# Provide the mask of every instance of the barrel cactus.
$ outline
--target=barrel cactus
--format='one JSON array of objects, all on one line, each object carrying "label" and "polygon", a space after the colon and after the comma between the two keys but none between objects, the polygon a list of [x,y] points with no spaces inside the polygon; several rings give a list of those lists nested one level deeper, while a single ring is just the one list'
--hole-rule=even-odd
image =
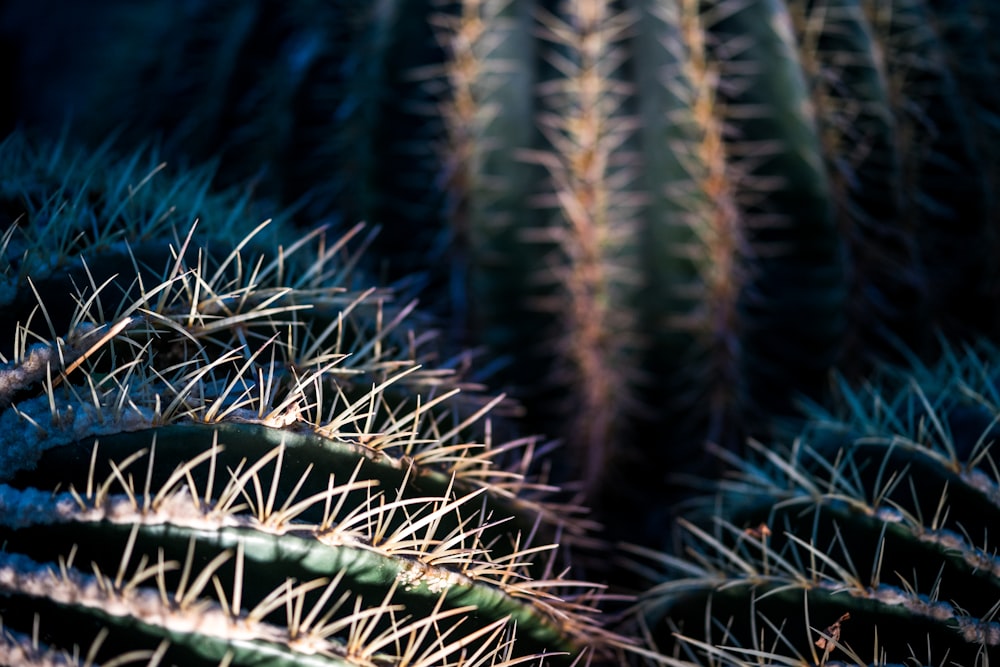
[{"label": "barrel cactus", "polygon": [[787,664],[938,665],[986,666],[1000,653],[1000,570],[992,530],[997,524],[1000,490],[995,451],[1000,409],[996,348],[950,350],[938,365],[909,372],[887,371],[859,389],[843,384],[833,408],[814,411],[814,420],[788,447],[754,445],[747,459],[733,459],[734,474],[717,484],[719,494],[703,504],[700,516],[684,522],[677,556],[662,556],[635,548],[637,561],[648,563],[647,574],[661,578],[641,602],[663,652],[703,665]]},{"label": "barrel cactus", "polygon": [[15,133],[1,145],[3,346],[0,389],[0,664],[363,665],[500,665],[598,662],[628,644],[601,623],[602,586],[572,577],[567,552],[593,539],[579,508],[558,502],[552,488],[536,475],[541,444],[530,438],[497,441],[491,417],[501,401],[470,392],[428,336],[411,330],[412,306],[394,304],[389,291],[364,286],[350,232],[336,241],[321,227],[298,239],[279,223],[251,225],[246,202],[207,191],[205,172],[170,178],[147,153],[125,160],[77,152],[60,143],[35,145]]}]

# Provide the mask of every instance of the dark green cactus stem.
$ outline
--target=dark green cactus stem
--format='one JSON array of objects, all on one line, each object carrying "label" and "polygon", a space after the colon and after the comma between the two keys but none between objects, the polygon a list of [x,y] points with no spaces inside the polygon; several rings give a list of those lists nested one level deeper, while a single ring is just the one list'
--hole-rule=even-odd
[{"label": "dark green cactus stem", "polygon": [[[994,330],[984,307],[962,312],[955,289],[980,296],[964,302],[984,303],[997,285],[984,252],[994,244],[989,196],[979,176],[948,186],[959,173],[981,173],[972,163],[990,152],[974,150],[957,106],[963,98],[945,57],[960,46],[933,29],[931,17],[953,22],[947,7],[910,0],[886,4],[846,1],[759,2],[569,3],[534,11],[543,50],[497,54],[496,45],[506,43],[499,10],[476,13],[487,3],[458,3],[485,48],[471,48],[460,19],[445,24],[445,55],[467,77],[441,112],[451,137],[463,137],[463,149],[444,153],[457,211],[475,211],[501,199],[472,183],[506,184],[508,199],[538,202],[542,216],[515,204],[487,217],[452,215],[452,224],[517,229],[492,235],[490,263],[509,257],[506,273],[478,266],[472,252],[470,303],[484,313],[503,354],[534,360],[533,350],[548,348],[550,364],[523,363],[511,370],[510,381],[533,388],[547,381],[572,409],[564,412],[574,442],[589,443],[574,459],[592,491],[603,486],[615,496],[641,460],[653,471],[694,465],[705,441],[738,449],[745,433],[767,434],[772,416],[790,413],[794,395],[821,395],[827,371],[837,364],[858,373],[878,359],[897,358],[901,346],[928,353],[935,328],[961,334]],[[504,87],[497,72],[539,72],[536,124],[540,137],[518,152],[523,130],[499,140],[495,134],[465,132],[482,117],[494,133],[505,108],[488,104],[498,90],[523,90],[511,76]],[[544,166],[551,179],[533,190],[469,156],[505,152]],[[520,293],[524,317],[510,316],[511,280],[540,239],[548,253],[534,264],[537,282]],[[491,314],[490,282],[507,285],[502,317]],[[990,107],[983,95],[969,95],[978,128]],[[670,453],[642,444],[664,431],[673,434]],[[524,5],[499,3],[505,13],[524,19]],[[523,119],[523,105],[511,105],[511,120]],[[537,313],[551,313],[548,325],[538,323]],[[520,335],[510,325],[525,321]],[[588,86],[580,72],[594,74]]]},{"label": "dark green cactus stem", "polygon": [[[660,29],[646,40],[638,70],[655,72],[638,91],[640,105],[648,103],[643,128],[663,128],[660,140],[644,139],[649,159],[664,163],[662,145],[670,146],[682,169],[651,169],[647,187],[658,194],[652,216],[654,230],[649,246],[662,257],[649,260],[652,294],[661,296],[659,305],[647,301],[653,332],[662,332],[665,341],[687,339],[681,347],[653,344],[652,367],[673,380],[671,393],[659,395],[658,403],[696,423],[697,439],[734,445],[741,437],[733,428],[765,405],[770,411],[788,400],[779,387],[797,386],[805,392],[832,360],[843,324],[835,314],[843,297],[839,242],[833,232],[823,168],[811,156],[819,155],[816,131],[807,115],[809,94],[797,69],[783,10],[772,3],[749,3],[731,12],[713,10],[690,1],[673,9],[649,8],[658,20],[639,21],[647,30]],[[799,329],[780,338],[768,334],[778,321]],[[660,118],[652,118],[665,95],[673,98]],[[807,302],[824,316],[798,317]],[[783,174],[791,159],[803,162],[787,170],[800,178],[796,183]],[[738,36],[751,30],[764,31],[743,43]]]},{"label": "dark green cactus stem", "polygon": [[[488,94],[455,96],[444,115],[452,136],[480,146],[447,154],[461,169],[454,195],[471,212],[497,200],[481,189],[461,187],[481,180],[504,185],[518,200],[536,203],[542,211],[468,218],[483,228],[512,230],[492,233],[491,255],[506,259],[508,272],[472,265],[473,305],[486,315],[487,331],[508,330],[525,318],[509,315],[509,301],[493,310],[490,281],[517,289],[507,276],[542,243],[545,256],[534,263],[534,281],[517,298],[523,313],[545,314],[542,324],[505,337],[501,354],[550,356],[545,379],[527,362],[511,372],[514,383],[551,386],[579,451],[571,457],[589,492],[617,504],[638,460],[653,478],[633,488],[656,488],[677,459],[696,470],[705,439],[736,447],[747,427],[764,414],[789,410],[790,391],[815,392],[835,358],[846,322],[842,316],[846,289],[841,241],[835,224],[821,148],[786,11],[777,3],[755,2],[721,14],[692,2],[674,6],[637,2],[622,10],[603,2],[559,4],[554,13],[535,11],[542,47],[540,64],[524,60],[534,55],[522,50],[515,61],[484,49],[460,51],[469,41],[456,18],[445,40],[454,68],[490,73],[491,89],[517,89],[512,78],[502,87],[497,72],[541,71],[535,122],[541,136],[524,149],[465,131],[476,119],[505,113]],[[474,150],[495,154],[505,152],[544,167],[548,176],[541,189],[484,170]],[[675,434],[672,454],[648,439],[662,431]],[[505,35],[501,28],[477,32],[485,45]],[[473,12],[478,27],[498,14]]]},{"label": "dark green cactus stem", "polygon": [[806,429],[789,446],[754,445],[747,459],[731,458],[735,474],[718,484],[719,496],[706,502],[701,520],[683,523],[683,558],[652,556],[670,575],[647,594],[644,605],[663,651],[677,651],[697,664],[736,665],[755,656],[770,662],[792,665],[859,664],[988,665],[1000,646],[997,602],[1000,598],[1000,567],[991,533],[1000,518],[1000,487],[994,451],[1000,417],[996,349],[951,351],[937,367],[905,373],[890,368],[859,390],[844,382],[832,410],[817,410]]},{"label": "dark green cactus stem", "polygon": [[550,180],[544,192],[536,196],[537,205],[556,213],[537,230],[522,230],[523,235],[554,247],[555,251],[534,272],[549,288],[547,296],[536,305],[559,323],[550,342],[556,352],[549,379],[555,386],[572,388],[558,409],[569,416],[577,463],[576,470],[588,490],[599,486],[619,441],[623,417],[635,406],[637,335],[636,291],[643,283],[636,268],[640,252],[636,242],[638,201],[632,186],[638,178],[636,157],[621,150],[633,132],[633,123],[624,115],[629,85],[619,78],[626,56],[622,43],[633,19],[627,14],[618,14],[604,2],[566,3],[560,15],[540,13],[538,19],[546,57],[556,76],[539,84],[541,111],[536,122],[550,149],[524,152],[525,159],[542,165]]},{"label": "dark green cactus stem", "polygon": [[835,362],[839,343],[847,324],[842,315],[845,298],[842,246],[835,229],[826,172],[821,160],[822,152],[786,6],[779,2],[757,1],[727,13],[725,2],[704,14],[705,29],[720,78],[720,98],[724,121],[738,123],[738,131],[727,147],[739,175],[735,186],[750,254],[747,260],[748,281],[740,296],[740,334],[743,341],[743,366],[756,414],[778,414],[788,410],[791,390],[814,395],[826,370]]},{"label": "dark green cactus stem", "polygon": [[929,286],[924,283],[921,253],[916,237],[917,219],[904,214],[903,170],[899,132],[891,111],[893,103],[885,62],[874,27],[867,21],[863,4],[857,0],[822,1],[790,4],[798,38],[801,61],[812,92],[839,229],[849,244],[851,281],[850,320],[870,324],[850,327],[840,367],[847,373],[857,372],[874,360],[896,358],[900,344],[911,350],[926,349],[931,332],[924,324],[931,311],[927,302]]},{"label": "dark green cactus stem", "polygon": [[[485,0],[465,3],[453,13],[437,12],[428,17],[446,58],[440,63],[412,71],[412,77],[440,102],[433,110],[446,127],[445,137],[439,150],[442,161],[439,182],[445,194],[444,213],[448,221],[449,288],[454,299],[456,325],[474,340],[481,340],[497,351],[522,347],[530,363],[539,363],[534,350],[524,343],[523,329],[514,320],[525,315],[521,302],[523,295],[541,293],[534,280],[535,268],[551,249],[542,243],[523,244],[523,230],[513,221],[530,219],[538,213],[523,196],[542,175],[542,169],[526,163],[512,148],[532,145],[536,131],[534,125],[538,41],[532,33],[534,24],[529,5],[508,0]],[[546,318],[529,313],[527,326],[544,326]],[[523,252],[513,255],[503,249],[520,246]]]},{"label": "dark green cactus stem", "polygon": [[[877,40],[882,46],[883,64],[898,134],[898,150],[902,166],[903,220],[914,220],[921,249],[922,272],[928,285],[929,312],[938,326],[957,335],[972,331],[994,332],[996,323],[991,310],[970,305],[994,298],[996,279],[991,258],[995,250],[996,207],[986,177],[994,170],[994,163],[989,161],[989,152],[977,147],[990,136],[982,124],[982,112],[969,113],[963,104],[975,104],[975,93],[963,97],[958,76],[948,63],[949,50],[961,48],[961,43],[945,43],[946,38],[972,38],[972,33],[939,32],[936,18],[947,22],[951,10],[941,3],[900,0],[890,3],[867,2],[861,3]],[[995,62],[987,61],[979,64],[985,74],[995,67]],[[982,141],[975,136],[983,131]]]},{"label": "dark green cactus stem", "polygon": [[[247,211],[203,190],[203,178],[171,182],[136,158],[120,164],[71,152],[61,144],[34,150],[17,134],[0,146],[4,210],[12,214],[3,237],[4,354],[0,368],[0,560],[0,662],[56,660],[59,653],[87,655],[87,664],[129,658],[154,664],[467,665],[557,664],[612,659],[629,644],[600,622],[601,586],[570,577],[566,549],[592,539],[579,508],[555,502],[553,488],[534,476],[537,442],[530,438],[494,443],[490,414],[500,400],[464,394],[453,370],[420,364],[435,348],[408,328],[409,307],[395,307],[388,292],[360,287],[347,239],[328,243],[323,229],[288,242],[274,225],[247,226]],[[185,219],[191,231],[173,236]]]},{"label": "dark green cactus stem", "polygon": [[639,104],[644,189],[650,193],[651,224],[646,226],[643,236],[644,266],[649,278],[642,306],[644,331],[665,331],[664,341],[649,358],[650,373],[665,379],[658,402],[694,416],[680,438],[700,444],[703,437],[716,442],[729,442],[734,434],[729,430],[746,407],[746,384],[740,371],[742,351],[734,332],[739,318],[737,302],[747,278],[743,262],[749,252],[735,190],[734,166],[729,160],[715,88],[718,68],[710,62],[696,2],[678,3],[635,3],[644,20],[636,21],[634,43]]}]

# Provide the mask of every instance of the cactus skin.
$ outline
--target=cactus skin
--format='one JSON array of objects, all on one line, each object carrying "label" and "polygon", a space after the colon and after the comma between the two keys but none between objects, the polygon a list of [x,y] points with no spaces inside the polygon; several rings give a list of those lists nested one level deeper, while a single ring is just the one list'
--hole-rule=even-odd
[{"label": "cactus skin", "polygon": [[755,445],[746,460],[732,459],[734,474],[718,484],[719,494],[702,508],[714,518],[683,522],[683,559],[648,555],[670,574],[640,602],[653,624],[662,650],[675,650],[697,664],[734,665],[755,661],[754,650],[764,659],[788,665],[859,664],[988,665],[1000,646],[1000,622],[995,615],[1000,592],[1000,565],[991,533],[1000,515],[1000,488],[994,451],[1000,403],[996,369],[997,349],[949,351],[937,366],[907,372],[889,368],[859,390],[844,382],[832,409],[816,410],[807,428],[787,447]]},{"label": "cactus skin", "polygon": [[[288,243],[274,224],[246,228],[247,210],[204,190],[205,176],[173,181],[142,168],[144,157],[121,162],[74,153],[61,144],[35,148],[15,134],[0,146],[4,210],[12,215],[3,238],[6,348],[0,370],[0,604],[0,662],[59,660],[61,655],[86,655],[86,665],[126,657],[151,664],[468,665],[553,664],[608,658],[628,643],[599,623],[600,586],[566,577],[566,549],[591,539],[578,508],[555,502],[551,487],[530,476],[538,447],[533,438],[494,444],[489,414],[499,402],[464,393],[450,368],[421,365],[435,347],[408,330],[409,307],[395,307],[387,291],[361,288],[345,239],[328,244],[323,228]],[[185,221],[191,231],[173,236]]]}]

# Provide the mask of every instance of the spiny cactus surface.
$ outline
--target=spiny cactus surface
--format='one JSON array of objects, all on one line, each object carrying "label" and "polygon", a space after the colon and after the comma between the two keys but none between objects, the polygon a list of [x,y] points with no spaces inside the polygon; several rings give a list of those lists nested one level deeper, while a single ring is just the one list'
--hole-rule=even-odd
[{"label": "spiny cactus surface", "polygon": [[[87,6],[95,30],[80,29],[85,17],[39,0],[13,0],[0,16],[23,63],[18,107],[26,122],[61,127],[53,112],[72,105],[75,131],[90,140],[116,130],[125,142],[160,136],[172,155],[219,159],[221,181],[254,180],[259,196],[302,207],[314,219],[365,220],[384,225],[372,263],[392,276],[422,271],[431,283],[434,307],[451,315],[453,338],[485,346],[504,366],[495,381],[518,392],[537,430],[565,436],[568,445],[557,474],[577,480],[629,539],[641,532],[654,543],[673,499],[669,475],[708,470],[703,443],[714,442],[738,452],[748,433],[766,437],[773,417],[793,412],[797,395],[821,395],[831,367],[856,375],[905,346],[931,357],[938,328],[953,337],[996,334],[999,275],[995,268],[998,166],[997,10],[993,1],[884,0],[380,0],[376,2],[127,2],[107,0]],[[24,29],[45,22],[44,35]],[[52,77],[35,74],[46,63]]]},{"label": "spiny cactus surface", "polygon": [[[997,294],[988,249],[994,248],[996,209],[990,190],[991,148],[977,146],[975,135],[992,136],[996,103],[973,88],[996,88],[994,61],[984,50],[993,13],[984,5],[923,2],[724,0],[523,3],[469,0],[437,24],[453,95],[442,103],[450,201],[450,225],[462,245],[474,321],[497,350],[517,360],[547,347],[549,364],[513,363],[508,377],[565,417],[581,475],[592,491],[604,487],[610,512],[649,504],[621,489],[664,489],[669,473],[699,468],[705,441],[739,451],[746,433],[767,434],[774,415],[790,414],[796,395],[821,396],[830,367],[854,374],[906,347],[929,354],[937,327],[959,335],[996,330],[985,304]],[[539,40],[531,49],[519,41],[532,27]],[[636,469],[650,471],[650,479],[636,485]]]},{"label": "spiny cactus surface", "polygon": [[649,591],[642,603],[663,652],[704,665],[786,664],[791,665],[990,665],[1000,653],[1000,569],[995,541],[1000,509],[1000,482],[995,454],[1000,408],[996,349],[951,351],[938,366],[907,373],[891,370],[858,390],[845,383],[833,410],[817,410],[809,427],[788,448],[755,444],[746,460],[733,460],[735,474],[718,484],[719,495],[704,505],[700,520],[684,521],[678,557],[654,557],[668,577]]},{"label": "spiny cactus surface", "polygon": [[249,226],[246,209],[204,190],[204,178],[171,180],[144,167],[144,157],[121,162],[74,153],[61,144],[33,147],[16,134],[0,146],[5,220],[3,349],[0,389],[0,663],[235,665],[469,665],[557,664],[608,658],[627,642],[601,625],[601,586],[571,577],[566,551],[591,539],[579,508],[555,502],[552,488],[533,476],[539,444],[532,438],[495,443],[489,414],[499,402],[467,391],[406,319],[413,308],[394,305],[388,291],[357,287],[349,236],[330,242],[322,228],[289,242],[274,225]]}]

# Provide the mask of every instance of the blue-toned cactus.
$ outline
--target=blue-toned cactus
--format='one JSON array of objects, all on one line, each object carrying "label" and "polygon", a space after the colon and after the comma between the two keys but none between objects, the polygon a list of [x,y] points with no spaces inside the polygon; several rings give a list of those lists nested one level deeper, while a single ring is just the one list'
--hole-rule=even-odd
[{"label": "blue-toned cactus", "polygon": [[[821,395],[832,366],[856,375],[905,346],[931,356],[936,329],[958,336],[998,331],[993,307],[1000,281],[990,259],[997,245],[996,50],[988,39],[998,22],[990,2],[835,0],[476,0],[352,3],[148,2],[143,7],[107,0],[91,20],[124,36],[109,42],[134,54],[120,58],[96,29],[47,30],[79,57],[61,59],[51,86],[25,75],[20,88],[24,121],[54,126],[52,91],[73,90],[78,134],[145,139],[160,132],[171,154],[219,158],[221,181],[256,177],[257,194],[299,206],[313,219],[367,220],[383,226],[372,264],[391,275],[426,273],[433,310],[453,317],[449,334],[507,363],[495,382],[518,392],[533,428],[564,436],[569,444],[556,473],[582,483],[610,518],[620,510],[654,541],[672,500],[668,474],[707,470],[706,441],[739,451],[747,433],[768,436],[773,416],[791,413],[797,395]],[[14,0],[4,14],[8,28],[25,27],[45,3]],[[18,52],[29,65],[54,57],[50,40],[23,38]]]},{"label": "blue-toned cactus", "polygon": [[717,484],[719,495],[706,501],[698,518],[684,523],[677,557],[652,556],[666,577],[646,594],[643,605],[662,650],[705,665],[783,664],[792,665],[988,665],[1000,650],[1000,571],[993,534],[1000,508],[1000,488],[995,453],[1000,407],[996,349],[951,351],[938,366],[909,372],[887,371],[859,389],[843,383],[833,409],[817,410],[801,435],[785,446],[754,444],[746,459],[732,459],[733,474]]},{"label": "blue-toned cactus", "polygon": [[140,156],[122,163],[71,151],[62,144],[34,148],[16,134],[0,145],[5,227],[3,238],[3,354],[0,381],[0,662],[24,664],[104,663],[330,665],[491,665],[579,663],[610,658],[629,643],[603,626],[598,610],[603,587],[570,577],[566,551],[593,538],[579,508],[556,502],[552,487],[533,476],[540,447],[533,438],[495,442],[490,414],[500,401],[465,392],[453,370],[433,359],[434,345],[407,324],[412,307],[393,305],[389,291],[360,286],[349,235],[333,242],[322,228],[290,241],[276,224],[252,226],[239,202],[206,192],[204,174],[170,180]]}]

